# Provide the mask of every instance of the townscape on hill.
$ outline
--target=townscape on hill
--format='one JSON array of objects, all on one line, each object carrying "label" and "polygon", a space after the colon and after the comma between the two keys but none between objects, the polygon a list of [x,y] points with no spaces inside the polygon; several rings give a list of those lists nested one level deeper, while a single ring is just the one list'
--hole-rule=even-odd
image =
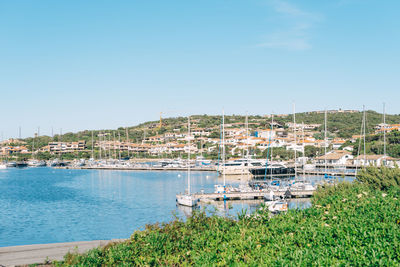
[{"label": "townscape on hill", "polygon": [[[327,138],[324,140],[324,111],[309,112],[296,114],[297,124],[293,123],[291,114],[260,116],[248,116],[246,125],[246,116],[232,115],[225,117],[225,145],[227,158],[240,158],[250,155],[254,158],[265,158],[269,156],[272,160],[289,161],[293,160],[294,151],[298,152],[299,160],[316,163],[328,160],[329,164],[355,164],[357,160],[379,165],[383,158],[383,133],[387,134],[387,154],[386,161],[396,163],[400,155],[400,115],[387,115],[386,123],[382,123],[382,114],[372,111],[366,112],[366,156],[361,158],[364,146],[358,145],[361,137],[360,128],[362,124],[362,112],[351,110],[328,110],[327,115]],[[119,128],[115,130],[98,130],[50,136],[39,136],[36,132],[34,137],[22,139],[12,138],[0,142],[0,154],[3,160],[25,160],[29,159],[46,160],[61,158],[66,160],[95,158],[134,159],[186,158],[189,149],[193,157],[201,156],[206,159],[211,159],[215,160],[219,158],[221,143],[221,116],[192,115],[191,137],[192,141],[189,148],[188,141],[186,117],[161,119],[157,121],[144,123],[134,127]]]}]

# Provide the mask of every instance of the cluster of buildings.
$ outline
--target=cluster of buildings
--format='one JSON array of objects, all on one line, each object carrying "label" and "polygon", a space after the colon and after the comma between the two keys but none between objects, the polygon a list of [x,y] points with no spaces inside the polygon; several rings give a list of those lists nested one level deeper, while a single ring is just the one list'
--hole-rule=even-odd
[{"label": "cluster of buildings", "polygon": [[[332,146],[334,150],[342,147],[346,140],[337,138],[330,140],[318,140],[314,136],[318,131],[320,124],[299,124],[287,123],[285,126],[275,123],[273,129],[257,128],[258,124],[254,124],[251,130],[240,126],[244,124],[231,123],[225,125],[225,144],[229,153],[236,156],[243,156],[247,150],[253,151],[256,149],[263,151],[269,148],[284,148],[288,150],[295,150],[303,153],[306,146],[312,146],[322,148]],[[140,152],[154,155],[157,154],[186,153],[190,150],[193,153],[200,153],[204,152],[208,153],[217,151],[221,141],[220,127],[202,128],[196,128],[191,129],[191,137],[188,136],[187,132],[183,132],[178,129],[162,134],[147,137],[140,143],[134,143],[108,140],[99,141],[94,145],[106,153],[112,150],[128,151],[134,153]],[[188,139],[191,139],[191,146],[188,145]],[[352,147],[347,148],[350,152]],[[296,136],[293,132],[296,131]]]},{"label": "cluster of buildings", "polygon": [[[320,139],[321,135],[321,124],[310,124],[289,122],[284,125],[275,122],[271,128],[262,128],[260,123],[249,123],[251,129],[245,128],[243,123],[237,123],[225,124],[225,133],[224,137],[227,153],[236,157],[241,157],[247,154],[247,151],[263,151],[270,148],[283,148],[289,151],[304,152],[307,146],[318,148],[329,148],[327,155],[320,155],[312,160],[317,164],[342,165],[363,165],[374,164],[378,166],[384,162],[394,165],[398,160],[382,155],[363,155],[356,157],[352,156],[353,145],[360,136],[356,135],[349,139],[335,138]],[[125,151],[132,154],[141,153],[152,155],[188,153],[216,153],[221,145],[221,127],[217,126],[205,128],[196,126],[191,129],[190,137],[184,129],[186,125],[182,124],[179,128],[161,134],[145,137],[140,143],[112,140],[114,138],[102,138],[105,133],[100,133],[94,144],[94,148],[99,151],[101,155],[116,155],[116,151]],[[34,152],[48,152],[52,154],[88,151],[86,141],[81,140],[74,142],[49,142],[46,146],[39,148]],[[10,139],[0,142],[0,155],[7,156],[15,154],[31,154],[25,142],[17,139]],[[379,124],[375,128],[377,134],[383,132],[400,131],[400,124]],[[358,112],[350,110],[329,112]]]},{"label": "cluster of buildings", "polygon": [[0,142],[0,155],[2,156],[6,156],[18,154],[26,154],[31,153],[26,146],[26,142],[22,141],[18,139],[14,139],[10,138],[11,139],[5,140]]},{"label": "cluster of buildings", "polygon": [[[86,141],[81,140],[76,142],[51,142],[47,145],[38,149],[33,151],[34,153],[41,152],[49,152],[54,154],[57,153],[68,153],[86,150]],[[32,150],[28,149],[26,142],[18,139],[14,139],[10,138],[10,139],[0,142],[0,156],[11,156],[17,154],[32,154]]]}]

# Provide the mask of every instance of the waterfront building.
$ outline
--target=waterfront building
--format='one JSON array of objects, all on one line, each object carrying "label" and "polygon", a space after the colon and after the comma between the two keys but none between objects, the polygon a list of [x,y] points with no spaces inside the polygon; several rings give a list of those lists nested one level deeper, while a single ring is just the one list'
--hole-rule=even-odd
[{"label": "waterfront building", "polygon": [[27,147],[23,146],[2,146],[0,152],[1,150],[1,154],[4,156],[16,154],[27,154],[31,153],[28,149]]},{"label": "waterfront building", "polygon": [[82,151],[86,149],[86,141],[84,140],[79,140],[81,141],[73,142],[52,142],[48,143],[48,148],[47,146],[48,152],[53,153],[61,152],[62,153],[68,153],[78,151]]},{"label": "waterfront building", "polygon": [[360,166],[378,166],[376,167],[385,166],[394,166],[397,164],[399,160],[391,157],[390,156],[380,155],[358,155],[354,160],[354,164]]},{"label": "waterfront building", "polygon": [[315,158],[316,165],[317,164],[321,164],[319,165],[325,164],[325,160],[327,165],[332,165],[342,166],[348,164],[349,164],[352,159],[354,158],[352,154],[350,152],[342,150],[335,150],[329,152],[325,155],[320,156]]}]

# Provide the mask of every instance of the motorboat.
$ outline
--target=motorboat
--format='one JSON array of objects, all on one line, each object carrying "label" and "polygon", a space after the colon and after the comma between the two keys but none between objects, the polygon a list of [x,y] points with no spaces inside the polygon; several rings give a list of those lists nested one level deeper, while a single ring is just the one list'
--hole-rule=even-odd
[{"label": "motorboat", "polygon": [[19,168],[24,168],[28,166],[28,163],[24,161],[19,161],[21,162],[16,162],[16,167]]},{"label": "motorboat", "polygon": [[28,166],[31,167],[43,167],[47,166],[46,162],[42,160],[31,160],[27,162]]},{"label": "motorboat", "polygon": [[275,178],[285,178],[295,176],[295,169],[290,167],[288,167],[281,163],[274,163],[270,165],[269,165],[265,167],[265,166],[261,168],[250,168],[249,170],[252,175],[256,178],[258,178],[272,175]]},{"label": "motorboat", "polygon": [[55,160],[53,160],[50,165],[52,167],[63,167],[67,166],[67,163],[62,161],[60,161],[57,159]]},{"label": "motorboat", "polygon": [[263,161],[254,159],[248,159],[244,158],[242,159],[238,159],[226,162],[227,163],[217,166],[217,170],[220,175],[226,174],[224,175],[245,175],[250,174],[248,170],[253,169],[263,168]]},{"label": "motorboat", "polygon": [[288,209],[288,202],[284,200],[276,200],[274,201],[266,201],[265,203],[269,211],[272,213],[286,212]]},{"label": "motorboat", "polygon": [[314,191],[316,188],[310,182],[304,181],[295,181],[291,186],[291,190],[308,191]]},{"label": "motorboat", "polygon": [[17,166],[17,163],[15,162],[7,162],[6,165],[8,168],[12,168]]}]

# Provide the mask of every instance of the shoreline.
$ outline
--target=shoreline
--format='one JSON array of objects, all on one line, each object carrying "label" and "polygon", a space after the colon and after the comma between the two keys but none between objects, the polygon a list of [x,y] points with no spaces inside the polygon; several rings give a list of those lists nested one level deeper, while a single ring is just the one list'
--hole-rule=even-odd
[{"label": "shoreline", "polygon": [[105,246],[111,243],[119,243],[124,241],[127,239],[112,239],[110,240],[104,240],[82,241],[70,242],[52,243],[44,244],[22,245],[16,246],[0,247],[0,266],[14,266],[36,264],[45,264],[47,260],[52,261],[61,261],[68,252],[75,252],[84,253],[91,249]]}]

